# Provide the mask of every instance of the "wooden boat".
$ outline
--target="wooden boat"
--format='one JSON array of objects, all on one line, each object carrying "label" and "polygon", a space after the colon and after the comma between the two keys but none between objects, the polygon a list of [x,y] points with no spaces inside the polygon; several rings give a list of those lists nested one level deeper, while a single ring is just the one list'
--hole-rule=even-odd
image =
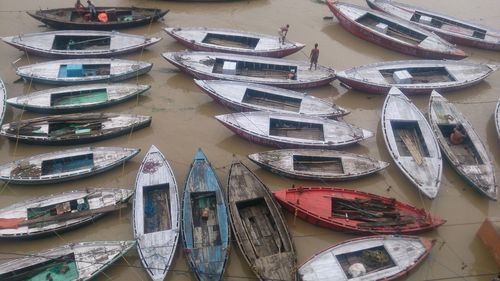
[{"label": "wooden boat", "polygon": [[73,8],[62,8],[41,10],[34,12],[26,12],[32,17],[55,29],[59,29],[72,30],[76,29],[81,30],[114,30],[133,27],[150,24],[163,18],[170,10],[164,10],[147,8],[131,7],[96,7],[96,11],[99,13],[105,12],[107,14],[108,22],[102,22],[95,20],[90,20],[90,15],[86,12],[81,13]]},{"label": "wooden boat", "polygon": [[67,113],[72,113],[81,111],[98,109],[126,101],[143,93],[150,89],[150,85],[144,85],[115,83],[113,84],[96,84],[75,86],[61,87],[34,92],[29,94],[11,98],[7,100],[8,104],[14,107],[38,113],[58,114]]},{"label": "wooden boat", "polygon": [[287,113],[250,112],[246,113],[237,113],[215,116],[216,119],[235,133],[250,141],[261,144],[281,148],[335,148],[353,144],[365,139],[373,136],[372,132],[367,130],[355,127],[347,123],[330,119],[318,117],[305,116]]},{"label": "wooden boat", "polygon": [[168,52],[161,54],[164,58],[179,69],[196,78],[208,80],[217,79],[243,82],[264,84],[284,88],[296,88],[301,89],[325,85],[331,82],[335,77],[333,69],[322,66],[318,66],[317,70],[309,70],[310,65],[308,61],[298,61],[272,58],[232,54],[212,52]]},{"label": "wooden boat", "polygon": [[240,162],[236,162],[231,165],[228,181],[228,203],[232,229],[241,252],[259,280],[280,280],[287,281],[298,280],[297,275],[296,255],[291,237],[281,211],[266,186],[244,165]]},{"label": "wooden boat", "polygon": [[330,228],[337,231],[366,235],[381,234],[414,234],[432,230],[445,223],[447,221],[432,216],[426,211],[404,203],[392,198],[385,197],[350,189],[323,187],[297,187],[274,192],[274,196],[283,207],[300,218],[319,226]]},{"label": "wooden boat", "polygon": [[152,63],[147,62],[115,59],[104,59],[91,58],[87,59],[74,59],[50,61],[19,67],[15,72],[25,80],[35,82],[59,85],[69,85],[83,83],[114,82],[133,78],[146,73],[150,71],[152,67]]},{"label": "wooden boat", "polygon": [[476,234],[480,239],[484,245],[491,254],[497,265],[500,267],[500,222],[497,218],[491,217],[487,217],[481,225]]},{"label": "wooden boat", "polygon": [[497,132],[497,134],[500,138],[500,98],[499,101],[497,103],[494,115],[494,119],[495,125]]},{"label": "wooden boat", "polygon": [[122,135],[131,133],[139,129],[147,127],[151,124],[152,117],[150,116],[110,113],[80,113],[78,114],[53,115],[11,122],[1,126],[0,134],[12,140],[33,144],[60,145],[71,145],[92,142],[111,138]]},{"label": "wooden boat", "polygon": [[36,155],[7,163],[0,166],[0,179],[11,184],[48,184],[77,179],[94,175],[111,169],[120,165],[137,155],[141,149],[118,147],[83,147],[74,149],[64,150],[41,154]]},{"label": "wooden boat", "polygon": [[324,100],[299,92],[258,84],[220,80],[198,80],[194,79],[195,83],[208,95],[218,102],[236,111],[264,111],[290,113],[294,113],[314,116],[329,117],[338,117],[346,115],[349,111]]},{"label": "wooden boat", "polygon": [[78,58],[101,57],[113,57],[139,51],[160,41],[161,37],[149,37],[124,33],[105,31],[77,30],[63,30],[61,31],[53,31],[47,32],[22,34],[15,36],[3,37],[2,40],[6,43],[24,52],[39,56],[54,58]]},{"label": "wooden boat", "polygon": [[58,233],[61,231],[75,228],[84,224],[92,222],[107,213],[126,207],[128,199],[132,196],[133,191],[126,189],[104,188],[88,188],[80,190],[76,190],[32,199],[14,204],[10,206],[0,209],[0,238],[29,238]]},{"label": "wooden boat", "polygon": [[467,57],[467,54],[450,43],[436,35],[424,29],[405,21],[384,13],[351,4],[328,0],[327,4],[329,8],[344,28],[355,35],[361,38],[381,46],[406,54],[414,56],[432,59],[450,59],[459,60]]},{"label": "wooden boat", "polygon": [[[454,169],[471,185],[482,194],[493,200],[496,200],[497,194],[496,182],[494,173],[495,169],[489,157],[486,149],[478,134],[474,130],[472,126],[461,112],[451,103],[437,92],[433,91],[430,98],[429,105],[429,122],[432,128],[443,153],[446,157]],[[458,144],[451,142],[450,135],[454,130],[455,127],[459,127],[465,134],[466,137],[462,143]]]},{"label": "wooden boat", "polygon": [[393,1],[383,0],[367,0],[368,4],[371,8],[385,12],[394,16],[410,22],[435,33],[451,43],[493,50],[500,50],[500,31],[488,27],[450,16],[430,11],[417,7]]},{"label": "wooden boat", "polygon": [[213,168],[200,148],[198,149],[187,177],[183,195],[182,218],[181,228],[183,241],[184,251],[190,266],[197,279],[201,281],[215,281],[223,279],[223,275],[229,255],[230,240],[229,217],[227,207],[221,185]]},{"label": "wooden boat", "polygon": [[366,156],[345,152],[333,150],[315,149],[281,149],[252,154],[248,155],[248,158],[263,168],[275,173],[288,177],[309,180],[332,181],[349,180],[358,178],[372,174],[385,169],[389,164],[385,162],[376,160]]},{"label": "wooden boat", "polygon": [[40,252],[29,254],[22,252],[18,255],[22,257],[0,264],[0,280],[77,280],[86,281],[92,279],[121,257],[135,245],[136,241],[93,241],[87,242],[72,243]]},{"label": "wooden boat", "polygon": [[312,257],[299,268],[299,273],[303,281],[312,281],[320,280],[324,281],[361,280],[393,280],[408,274],[410,270],[423,261],[433,247],[434,241],[429,239],[412,236],[403,236],[381,235],[353,239],[342,242],[324,250]]},{"label": "wooden boat", "polygon": [[5,116],[6,106],[7,95],[5,86],[2,80],[0,78],[0,125],[2,124],[4,116]]},{"label": "wooden boat", "polygon": [[197,51],[218,52],[231,53],[245,55],[253,55],[265,57],[274,57],[279,58],[287,56],[299,51],[305,46],[304,44],[288,41],[282,44],[279,37],[258,33],[235,30],[215,28],[197,27],[184,27],[180,28],[165,28],[164,31],[169,35],[188,48]]},{"label": "wooden boat", "polygon": [[385,143],[391,156],[396,164],[407,178],[426,196],[431,199],[435,198],[438,192],[441,181],[442,171],[442,160],[439,146],[430,126],[421,112],[401,91],[396,88],[392,88],[389,92],[385,100],[382,111],[381,125]]},{"label": "wooden boat", "polygon": [[396,87],[406,94],[429,94],[435,89],[439,91],[444,92],[465,88],[479,83],[499,68],[497,65],[480,64],[466,61],[426,60],[409,60],[405,61],[397,61],[383,62],[361,66],[338,72],[336,75],[339,81],[357,90],[378,94],[387,94],[392,86]]},{"label": "wooden boat", "polygon": [[145,156],[137,175],[135,191],[133,201],[133,220],[134,236],[138,243],[138,252],[143,266],[152,280],[164,280],[172,262],[179,238],[179,233],[180,211],[177,184],[172,170],[169,164],[160,151],[153,144]]}]

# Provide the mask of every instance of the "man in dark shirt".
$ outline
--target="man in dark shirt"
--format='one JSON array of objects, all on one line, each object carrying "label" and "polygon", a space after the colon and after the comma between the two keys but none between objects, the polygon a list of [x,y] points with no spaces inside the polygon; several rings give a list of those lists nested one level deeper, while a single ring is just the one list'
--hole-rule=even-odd
[{"label": "man in dark shirt", "polygon": [[318,43],[316,43],[314,48],[311,50],[310,55],[310,66],[309,70],[313,69],[312,68],[313,63],[315,67],[315,71],[317,68],[317,64],[319,56],[319,54]]}]

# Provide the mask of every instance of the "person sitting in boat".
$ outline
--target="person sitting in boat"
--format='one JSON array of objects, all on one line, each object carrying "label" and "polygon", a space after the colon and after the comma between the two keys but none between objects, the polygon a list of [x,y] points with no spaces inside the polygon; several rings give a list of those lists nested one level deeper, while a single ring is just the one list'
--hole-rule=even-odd
[{"label": "person sitting in boat", "polygon": [[81,0],[77,0],[74,7],[77,13],[80,13],[78,14],[82,15],[84,14],[86,10],[85,6],[81,3]]},{"label": "person sitting in boat", "polygon": [[288,79],[291,80],[295,80],[296,78],[296,74],[295,69],[291,69],[289,74],[288,75]]},{"label": "person sitting in boat", "polygon": [[95,5],[90,1],[92,0],[87,0],[88,8],[89,11],[91,16],[91,20],[92,20],[96,19],[97,15],[97,11]]},{"label": "person sitting in boat", "polygon": [[456,125],[453,129],[453,130],[449,137],[450,138],[450,142],[455,145],[462,144],[464,141],[466,137],[466,133],[464,131],[462,126],[458,125]]}]

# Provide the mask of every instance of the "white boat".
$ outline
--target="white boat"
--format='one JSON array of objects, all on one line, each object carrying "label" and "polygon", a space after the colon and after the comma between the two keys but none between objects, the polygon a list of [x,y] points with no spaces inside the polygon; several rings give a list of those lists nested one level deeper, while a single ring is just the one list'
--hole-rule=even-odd
[{"label": "white boat", "polygon": [[140,152],[140,149],[120,147],[80,147],[82,148],[71,149],[39,154],[24,158],[0,165],[0,179],[11,184],[48,184],[77,179],[94,175],[108,170],[123,164],[126,161],[132,158]]},{"label": "white boat", "polygon": [[53,88],[11,98],[7,99],[8,104],[17,108],[34,112],[41,113],[57,114],[66,113],[73,113],[86,110],[92,110],[113,105],[127,100],[137,96],[150,89],[149,85],[126,84],[120,83],[115,83],[111,84],[97,84],[61,87]]},{"label": "white boat", "polygon": [[355,67],[347,70],[337,72],[336,75],[339,81],[357,90],[378,94],[385,94],[389,91],[391,87],[396,87],[406,94],[430,94],[434,89],[441,92],[457,90],[478,84],[498,69],[498,66],[491,64],[480,64],[468,61],[428,60],[406,60],[402,61],[394,61],[382,62]]},{"label": "white boat", "polygon": [[113,57],[141,50],[158,42],[163,38],[159,37],[149,37],[112,31],[78,30],[61,30],[36,33],[29,33],[6,37],[1,38],[4,42],[24,52],[40,56],[55,58],[78,58],[101,57]]},{"label": "white boat", "polygon": [[385,142],[390,155],[402,172],[424,195],[431,199],[435,198],[438,192],[441,181],[442,171],[442,160],[439,145],[429,124],[418,108],[397,88],[392,88],[389,92],[383,105],[381,123]]},{"label": "white boat", "polygon": [[215,118],[229,129],[250,141],[265,145],[283,148],[325,148],[330,149],[354,144],[360,141],[373,136],[372,132],[364,129],[358,128],[348,123],[325,118],[300,115],[288,113],[252,112],[238,113],[214,116]]},{"label": "white boat", "polygon": [[328,84],[335,79],[334,70],[328,67],[318,65],[317,69],[313,70],[309,70],[310,63],[307,61],[301,61],[255,56],[233,54],[213,52],[169,52],[161,54],[165,59],[184,72],[198,79],[204,79],[208,80],[219,79],[234,81],[263,84],[285,88],[294,89],[300,89],[323,86]]},{"label": "white boat", "polygon": [[135,190],[133,201],[133,220],[134,236],[138,243],[137,247],[140,259],[151,280],[158,281],[164,280],[167,274],[172,262],[179,238],[180,226],[180,211],[178,190],[176,181],[172,170],[169,164],[161,152],[153,145],[146,154],[137,174]]},{"label": "white boat", "polygon": [[117,59],[79,58],[79,59],[57,60],[22,66],[17,69],[16,73],[27,81],[59,85],[70,85],[82,83],[114,82],[123,80],[133,78],[146,73],[150,71],[153,64],[148,62]]},{"label": "white boat", "polygon": [[316,97],[295,91],[259,84],[229,81],[225,80],[198,80],[194,79],[195,83],[208,95],[221,104],[237,111],[263,111],[304,114],[305,115],[327,117],[335,117],[344,116],[350,112],[331,103]]},{"label": "white boat", "polygon": [[134,190],[113,188],[89,188],[49,195],[31,199],[14,204],[4,208],[0,209],[0,238],[31,238],[39,236],[60,233],[61,231],[75,228],[84,224],[91,223],[105,214],[126,207],[128,199],[132,196]]},{"label": "white boat", "polygon": [[414,236],[402,236],[383,235],[379,236],[372,236],[354,239],[342,242],[320,252],[312,257],[299,268],[299,272],[302,281],[360,281],[393,280],[399,277],[406,276],[408,272],[420,263],[429,253],[433,245],[433,241],[425,238],[421,238]]},{"label": "white boat", "polygon": [[306,45],[299,43],[287,41],[280,43],[280,37],[245,31],[216,28],[198,27],[178,27],[176,28],[165,28],[164,31],[169,35],[188,48],[199,51],[221,52],[248,55],[253,55],[278,58],[286,56],[301,50]]},{"label": "white boat", "polygon": [[121,257],[137,243],[134,241],[92,241],[88,242],[71,243],[62,246],[39,252],[28,254],[24,252],[19,253],[20,258],[16,259],[0,264],[0,280],[8,281],[11,280],[70,280],[87,281],[92,279]]},{"label": "white boat", "polygon": [[[429,102],[429,121],[442,151],[454,169],[471,185],[482,194],[493,200],[497,199],[497,192],[496,181],[494,172],[495,168],[488,155],[489,154],[480,138],[466,118],[455,106],[437,92],[433,90]],[[453,143],[449,137],[454,131],[454,127],[458,127],[464,133],[465,139],[460,143]]]}]

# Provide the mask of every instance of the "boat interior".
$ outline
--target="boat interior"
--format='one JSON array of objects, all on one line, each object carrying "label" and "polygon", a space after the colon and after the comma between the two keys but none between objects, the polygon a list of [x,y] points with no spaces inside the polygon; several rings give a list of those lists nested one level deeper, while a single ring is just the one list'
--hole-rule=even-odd
[{"label": "boat interior", "polygon": [[247,88],[243,97],[242,102],[245,103],[254,105],[267,107],[281,110],[285,110],[295,112],[299,112],[302,100],[297,98],[289,97],[280,95],[276,95],[272,93],[261,91],[255,89]]},{"label": "boat interior", "polygon": [[377,227],[392,227],[403,226],[407,224],[415,222],[415,217],[411,216],[402,216],[400,212],[396,209],[396,201],[393,199],[387,202],[377,199],[368,199],[331,197],[331,207],[332,217],[342,219],[360,221],[362,221],[356,225],[360,228]]},{"label": "boat interior", "polygon": [[380,74],[381,74],[389,84],[406,84],[406,83],[397,82],[394,78],[394,73],[400,71],[406,71],[411,75],[411,80],[408,84],[429,83],[452,82],[456,80],[452,74],[444,67],[410,67],[406,68],[384,69],[379,70]]},{"label": "boat interior", "polygon": [[52,49],[55,50],[109,50],[111,43],[111,36],[99,36],[77,35],[55,35],[53,42]]},{"label": "boat interior", "polygon": [[[90,209],[89,203],[86,196],[80,198],[49,205],[37,207],[29,208],[27,210],[27,220],[37,219],[43,217],[51,217],[61,215],[67,213],[71,213],[88,210]],[[40,225],[36,224],[32,225],[30,223],[29,227],[37,227]]]},{"label": "boat interior", "polygon": [[236,206],[244,228],[246,232],[254,250],[255,257],[258,258],[269,256],[286,251],[281,236],[276,227],[273,217],[264,198],[258,198],[249,200],[236,202]]},{"label": "boat interior", "polygon": [[430,157],[430,155],[418,123],[417,121],[408,121],[392,120],[391,125],[396,143],[399,155],[401,156],[414,158],[417,164],[423,164],[423,157]]},{"label": "boat interior", "polygon": [[252,77],[287,80],[297,80],[297,66],[289,65],[283,65],[266,63],[262,63],[242,61],[224,60],[226,59],[216,58],[214,66],[212,72],[215,73],[235,75]]},{"label": "boat interior", "polygon": [[73,78],[80,77],[99,76],[110,75],[111,71],[111,64],[62,64],[59,69],[58,78]]},{"label": "boat interior", "polygon": [[414,22],[417,22],[447,31],[450,31],[454,33],[458,33],[462,35],[474,37],[480,39],[484,39],[487,31],[482,29],[477,28],[460,22],[445,18],[434,15],[420,11],[416,11],[410,20]]},{"label": "boat interior", "polygon": [[47,160],[42,161],[41,166],[41,175],[50,175],[86,169],[90,169],[94,167],[94,153],[89,153],[85,154],[78,155]]},{"label": "boat interior", "polygon": [[52,280],[56,281],[61,280],[76,280],[80,277],[76,263],[74,252],[69,254],[51,258],[39,263],[28,266],[25,266],[19,269],[8,272],[9,273],[0,274],[0,280],[7,281],[39,281]]},{"label": "boat interior", "polygon": [[407,28],[392,21],[383,18],[368,12],[362,16],[357,19],[356,18],[356,22],[371,29],[376,31],[381,32],[389,36],[405,42],[410,44],[417,45],[427,38],[427,36],[423,34]]},{"label": "boat interior", "polygon": [[450,136],[454,129],[456,125],[452,124],[438,124],[438,128],[439,128],[442,134],[444,139],[447,141],[449,148],[458,161],[463,165],[482,165],[484,164],[483,160],[480,156],[476,148],[472,143],[470,138],[466,136],[463,142],[459,144],[455,144],[451,143],[449,136]]},{"label": "boat interior", "polygon": [[170,187],[168,183],[162,183],[164,184],[145,186],[143,188],[143,195],[144,217],[144,234],[168,230],[172,228],[172,215],[170,207],[171,206]]},{"label": "boat interior", "polygon": [[219,245],[221,244],[220,229],[217,211],[217,198],[215,192],[193,192],[191,195],[191,199],[193,226],[193,248],[200,248]]},{"label": "boat interior", "polygon": [[312,140],[324,141],[324,135],[323,124],[319,124],[302,122],[295,121],[270,118],[269,131],[269,135],[274,136],[283,137]]},{"label": "boat interior", "polygon": [[106,88],[99,88],[101,89],[82,90],[78,91],[64,92],[51,94],[50,99],[50,106],[64,106],[85,104],[89,104],[105,102],[108,100],[108,94]]},{"label": "boat interior", "polygon": [[207,33],[202,42],[203,43],[221,46],[228,47],[236,48],[251,49],[255,49],[260,39],[251,37],[234,35],[215,33]]},{"label": "boat interior", "polygon": [[325,172],[329,173],[340,174],[338,175],[344,174],[344,170],[341,158],[337,157],[310,156],[304,155],[293,155],[293,168],[295,171],[314,172],[318,172],[320,173]]},{"label": "boat interior", "polygon": [[[89,120],[85,122],[78,122],[74,121],[62,122],[49,123],[48,127],[48,131],[47,135],[50,137],[61,137],[71,135],[89,135],[98,131],[102,131],[104,120]],[[43,135],[44,133],[43,131],[39,132]]]},{"label": "boat interior", "polygon": [[[122,10],[110,8],[111,9],[98,9],[97,11],[98,13],[102,12],[106,12],[108,17],[108,21],[127,21],[134,20],[138,16],[142,16],[137,14],[130,10]],[[90,12],[85,11],[83,12],[72,10],[68,12],[70,13],[69,17],[69,21],[74,22],[86,22],[91,21]]]},{"label": "boat interior", "polygon": [[[396,266],[396,264],[392,259],[390,255],[384,246],[378,246],[374,247],[368,248],[361,250],[338,255],[335,256],[342,268],[344,272],[349,279],[353,278],[358,277],[365,274],[390,268]],[[361,268],[364,268],[365,273],[359,273],[362,272]],[[359,264],[356,266],[352,265]]]}]

